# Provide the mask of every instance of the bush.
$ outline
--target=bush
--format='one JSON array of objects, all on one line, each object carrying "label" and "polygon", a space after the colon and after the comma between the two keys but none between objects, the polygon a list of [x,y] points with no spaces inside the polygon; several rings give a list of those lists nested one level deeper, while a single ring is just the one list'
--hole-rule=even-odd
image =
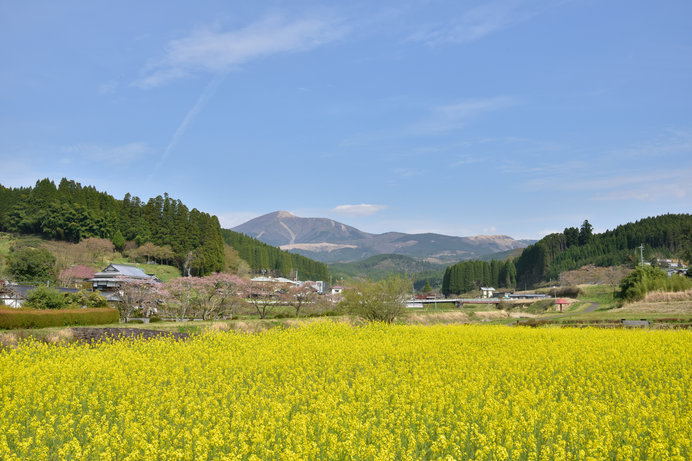
[{"label": "bush", "polygon": [[670,277],[660,269],[650,266],[639,266],[633,272],[623,279],[615,296],[621,303],[626,302],[630,302],[643,300],[647,293],[658,290],[669,292],[683,291],[692,288],[692,282],[687,278],[677,275]]},{"label": "bush", "polygon": [[157,316],[153,316],[149,317],[149,323],[155,323],[162,322],[163,320],[163,319]]},{"label": "bush", "polygon": [[108,308],[90,309],[68,309],[48,310],[30,309],[23,308],[19,309],[0,309],[0,329],[44,328],[44,327],[90,325],[119,323],[119,313],[117,309]]},{"label": "bush", "polygon": [[563,287],[559,287],[555,290],[556,296],[561,297],[577,298],[581,293],[582,290],[577,286],[565,286]]},{"label": "bush", "polygon": [[363,318],[369,321],[378,321],[390,323],[405,313],[406,301],[412,290],[411,280],[399,277],[390,277],[390,278],[375,282],[363,282],[344,292],[344,297],[340,304],[340,308],[346,312]]},{"label": "bush", "polygon": [[39,286],[28,292],[25,305],[37,309],[61,309],[67,306],[65,295],[56,289],[43,286]]},{"label": "bush", "polygon": [[33,282],[54,281],[54,267],[56,260],[52,253],[44,248],[40,248],[22,247],[11,252],[7,259],[7,271],[19,282]]},{"label": "bush", "polygon": [[80,290],[78,293],[65,293],[66,304],[70,307],[104,308],[109,307],[106,298],[97,292],[93,291]]}]

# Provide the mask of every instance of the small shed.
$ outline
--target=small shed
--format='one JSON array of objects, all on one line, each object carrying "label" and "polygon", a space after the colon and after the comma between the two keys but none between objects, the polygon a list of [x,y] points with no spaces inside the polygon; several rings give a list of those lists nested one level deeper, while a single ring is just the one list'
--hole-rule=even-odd
[{"label": "small shed", "polygon": [[569,303],[570,302],[562,298],[559,298],[555,300],[555,304],[557,308],[558,306],[561,313],[563,310],[563,305],[568,305]]},{"label": "small shed", "polygon": [[490,298],[494,297],[495,288],[491,287],[481,287],[481,291],[482,293],[481,297],[484,298]]}]

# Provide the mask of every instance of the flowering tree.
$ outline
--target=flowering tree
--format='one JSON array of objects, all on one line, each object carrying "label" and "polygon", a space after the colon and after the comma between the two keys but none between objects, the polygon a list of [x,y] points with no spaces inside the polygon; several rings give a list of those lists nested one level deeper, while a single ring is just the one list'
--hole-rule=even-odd
[{"label": "flowering tree", "polygon": [[96,271],[94,269],[84,265],[75,265],[61,271],[58,276],[58,282],[63,286],[68,286],[75,283],[89,279],[93,277]]},{"label": "flowering tree", "polygon": [[130,280],[122,283],[119,290],[118,294],[120,298],[119,308],[121,317],[127,322],[134,312],[140,310],[145,317],[149,317],[152,312],[155,308],[160,295],[158,287],[156,283],[148,280]]},{"label": "flowering tree", "polygon": [[234,310],[240,294],[244,292],[247,282],[238,276],[222,273],[217,273],[206,277],[182,277],[171,280],[163,287],[169,302],[169,308],[172,307],[177,317],[181,320],[191,317],[200,317],[205,320],[234,315]]}]

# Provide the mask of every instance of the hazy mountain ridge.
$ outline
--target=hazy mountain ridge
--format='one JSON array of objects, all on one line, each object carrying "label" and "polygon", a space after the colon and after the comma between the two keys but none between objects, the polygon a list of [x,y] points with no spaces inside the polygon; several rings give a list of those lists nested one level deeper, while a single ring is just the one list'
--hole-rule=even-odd
[{"label": "hazy mountain ridge", "polygon": [[481,257],[492,254],[525,247],[529,244],[524,241],[519,241],[505,235],[491,236],[458,237],[432,233],[410,234],[398,232],[389,232],[381,234],[371,234],[339,222],[326,218],[302,218],[285,211],[278,211],[261,216],[236,227],[232,230],[248,235],[266,243],[327,263],[357,261],[380,254],[395,254],[404,255],[438,264],[442,264]]}]

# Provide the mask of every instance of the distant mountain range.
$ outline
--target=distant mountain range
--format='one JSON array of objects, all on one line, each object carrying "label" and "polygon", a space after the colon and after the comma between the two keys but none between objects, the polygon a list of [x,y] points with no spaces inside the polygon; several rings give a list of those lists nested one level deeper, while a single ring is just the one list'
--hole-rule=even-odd
[{"label": "distant mountain range", "polygon": [[284,250],[301,254],[310,258],[327,263],[359,261],[376,255],[387,254],[404,255],[437,264],[444,264],[470,259],[483,258],[496,253],[509,252],[518,248],[524,248],[535,241],[518,240],[502,235],[466,237],[449,236],[435,233],[409,234],[398,232],[391,232],[380,234],[371,234],[328,218],[302,218],[285,211],[277,211],[253,219],[232,229]]}]

